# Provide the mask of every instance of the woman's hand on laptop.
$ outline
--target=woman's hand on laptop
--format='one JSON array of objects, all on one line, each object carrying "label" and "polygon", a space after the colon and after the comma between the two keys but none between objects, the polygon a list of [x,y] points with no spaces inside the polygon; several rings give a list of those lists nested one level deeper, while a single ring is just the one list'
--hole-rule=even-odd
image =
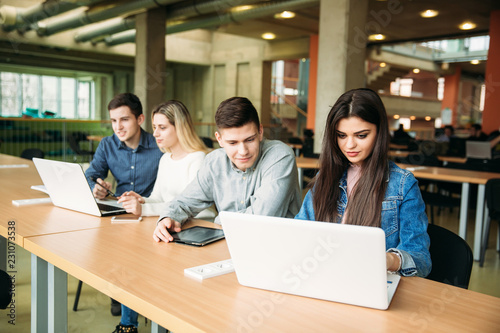
[{"label": "woman's hand on laptop", "polygon": [[112,186],[112,184],[101,179],[102,178],[97,178],[96,182],[99,183],[94,186],[93,191],[94,196],[98,199],[103,199],[108,195],[108,191],[106,190],[111,190]]},{"label": "woman's hand on laptop", "polygon": [[158,222],[153,235],[153,239],[157,242],[163,241],[168,243],[169,242],[173,241],[173,238],[168,231],[179,232],[181,231],[181,223],[180,223],[169,218],[164,218]]},{"label": "woman's hand on laptop", "polygon": [[131,213],[137,216],[141,216],[142,214],[142,208],[141,204],[144,203],[144,199],[138,194],[133,191],[130,191],[123,193],[118,200],[118,203],[121,203],[123,207],[127,212],[127,213]]}]

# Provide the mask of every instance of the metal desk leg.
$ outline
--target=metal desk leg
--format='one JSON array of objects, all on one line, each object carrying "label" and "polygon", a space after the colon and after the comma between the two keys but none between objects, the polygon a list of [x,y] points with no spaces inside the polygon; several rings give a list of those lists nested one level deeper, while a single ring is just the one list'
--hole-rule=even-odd
[{"label": "metal desk leg", "polygon": [[164,328],[160,326],[154,322],[152,320],[151,325],[151,333],[167,333],[168,331]]},{"label": "metal desk leg", "polygon": [[68,328],[67,313],[68,309],[67,304],[67,273],[49,263],[48,266],[48,332],[51,333],[68,332]]},{"label": "metal desk leg", "polygon": [[47,294],[48,296],[47,284],[48,280],[47,267],[47,262],[33,254],[31,256],[31,332],[34,333],[47,331],[48,325],[47,321],[48,317],[47,303],[48,301]]},{"label": "metal desk leg", "polygon": [[303,190],[303,168],[298,168],[298,176],[299,186],[300,190]]},{"label": "metal desk leg", "polygon": [[474,260],[480,260],[481,243],[481,239],[483,226],[484,215],[485,205],[485,185],[481,183],[478,187],[478,191],[477,200],[475,226],[473,256],[474,254]]},{"label": "metal desk leg", "polygon": [[466,240],[467,230],[467,224],[468,206],[468,202],[469,188],[470,184],[468,183],[463,183],[462,186],[461,198],[460,213],[459,232],[459,236]]}]

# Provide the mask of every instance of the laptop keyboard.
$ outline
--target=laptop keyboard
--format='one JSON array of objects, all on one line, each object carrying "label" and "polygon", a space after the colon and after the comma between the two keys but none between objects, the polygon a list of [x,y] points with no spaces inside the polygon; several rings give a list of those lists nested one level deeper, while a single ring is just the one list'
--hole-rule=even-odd
[{"label": "laptop keyboard", "polygon": [[122,208],[110,205],[102,204],[103,203],[98,203],[98,206],[101,211],[105,212],[109,212],[122,210]]}]

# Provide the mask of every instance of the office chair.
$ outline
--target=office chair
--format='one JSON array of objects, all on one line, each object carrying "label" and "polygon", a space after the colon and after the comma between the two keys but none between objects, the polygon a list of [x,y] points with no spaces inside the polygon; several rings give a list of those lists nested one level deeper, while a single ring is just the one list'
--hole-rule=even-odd
[{"label": "office chair", "polygon": [[214,148],[213,143],[214,142],[210,139],[212,138],[206,137],[200,137],[200,138],[203,142],[207,148]]},{"label": "office chair", "polygon": [[500,236],[500,179],[491,179],[486,182],[485,191],[486,203],[488,210],[488,214],[485,226],[481,249],[480,258],[480,267],[482,267],[484,263],[485,255],[486,247],[487,249],[491,223],[491,219],[496,220],[499,224],[498,232]]},{"label": "office chair", "polygon": [[41,149],[35,148],[30,148],[23,150],[20,157],[23,158],[31,160],[35,157],[40,158],[44,158],[45,154],[44,153]]},{"label": "office chair", "polygon": [[11,303],[12,299],[12,282],[11,278],[9,274],[2,270],[0,270],[0,309],[6,309],[9,304]]},{"label": "office chair", "polygon": [[82,149],[79,144],[81,140],[86,140],[87,135],[85,133],[79,132],[73,132],[68,135],[68,141],[71,149],[74,153],[75,155],[74,160],[76,161],[78,156],[82,157],[82,161],[88,158],[88,163],[92,160],[94,153],[94,152],[87,150]]},{"label": "office chair", "polygon": [[440,282],[467,289],[469,284],[473,262],[473,257],[471,249],[464,239],[452,232],[440,226],[429,224],[427,231],[429,235],[431,244],[429,249],[432,262],[432,269],[430,273],[426,278],[435,281]]}]

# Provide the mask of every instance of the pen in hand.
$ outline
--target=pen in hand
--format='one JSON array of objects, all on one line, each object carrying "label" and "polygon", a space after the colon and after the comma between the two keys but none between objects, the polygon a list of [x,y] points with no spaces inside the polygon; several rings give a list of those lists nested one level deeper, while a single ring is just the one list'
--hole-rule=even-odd
[{"label": "pen in hand", "polygon": [[108,195],[112,197],[116,197],[116,195],[111,191],[98,182],[97,183],[97,179],[93,177],[91,177],[91,180],[95,182],[98,185],[107,191]]}]

